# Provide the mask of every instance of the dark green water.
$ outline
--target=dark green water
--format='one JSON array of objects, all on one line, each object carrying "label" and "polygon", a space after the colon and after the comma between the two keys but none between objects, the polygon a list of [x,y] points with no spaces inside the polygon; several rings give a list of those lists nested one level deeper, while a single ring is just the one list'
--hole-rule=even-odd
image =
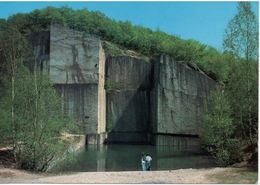
[{"label": "dark green water", "polygon": [[169,170],[191,168],[206,168],[215,166],[214,160],[210,157],[197,150],[181,150],[181,151],[174,147],[164,146],[138,145],[107,145],[101,146],[89,145],[84,149],[83,149],[76,154],[69,156],[67,160],[64,161],[53,169],[52,172],[69,172],[112,171],[137,171],[141,170],[141,153],[149,153],[152,157],[152,170]]}]

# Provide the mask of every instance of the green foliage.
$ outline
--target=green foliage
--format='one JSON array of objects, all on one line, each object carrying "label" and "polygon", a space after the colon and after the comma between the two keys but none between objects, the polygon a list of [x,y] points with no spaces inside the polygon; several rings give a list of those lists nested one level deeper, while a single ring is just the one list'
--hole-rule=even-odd
[{"label": "green foliage", "polygon": [[[132,25],[129,21],[122,22],[113,20],[107,17],[103,14],[99,12],[92,12],[85,9],[81,10],[76,10],[66,7],[58,8],[49,7],[39,10],[34,10],[33,12],[25,14],[17,14],[8,18],[8,22],[15,24],[19,29],[21,33],[28,33],[48,29],[49,23],[58,23],[80,31],[100,36],[104,40],[109,41],[122,47],[139,52],[147,56],[152,56],[160,54],[167,54],[173,57],[178,61],[197,62],[203,57],[212,55],[206,46],[194,40],[184,40],[179,38],[179,37],[167,34],[159,30],[154,31],[145,27]],[[116,49],[111,51],[112,54],[116,53],[117,54],[121,52]],[[201,62],[201,67],[204,67],[205,63]],[[220,54],[217,50],[213,55]]]},{"label": "green foliage", "polygon": [[257,143],[258,127],[258,100],[257,102],[258,96],[258,64],[255,62],[240,61],[233,64],[232,69],[236,72],[231,72],[229,75],[229,80],[226,85],[227,97],[232,107],[232,114],[236,128],[236,133],[242,140],[250,145],[253,145]]},{"label": "green foliage", "polygon": [[111,80],[106,80],[105,83],[105,87],[103,87],[107,90],[105,91],[109,91],[113,89],[113,84]]},{"label": "green foliage", "polygon": [[216,154],[217,163],[222,166],[228,166],[226,165],[230,164],[230,151],[229,151],[225,149],[221,148],[222,149],[217,149]]},{"label": "green foliage", "polygon": [[45,171],[53,160],[62,154],[67,149],[67,144],[61,138],[61,132],[70,131],[73,124],[66,124],[67,120],[64,120],[61,111],[61,101],[53,87],[48,77],[36,72],[33,75],[26,67],[32,58],[32,52],[24,36],[18,29],[20,24],[10,22],[0,21],[0,71],[1,75],[0,84],[1,82],[0,125],[1,143],[12,145],[15,158],[19,167],[39,171]]},{"label": "green foliage", "polygon": [[225,51],[230,53],[236,57],[236,61],[230,65],[233,71],[229,71],[228,76],[228,80],[226,84],[227,97],[232,108],[232,115],[235,128],[235,136],[240,139],[241,145],[245,148],[250,148],[251,151],[243,151],[256,155],[257,150],[258,130],[258,101],[257,103],[258,95],[258,66],[257,62],[258,56],[258,23],[254,14],[251,9],[251,6],[249,2],[239,2],[237,15],[231,20],[228,26],[224,40],[224,47]]},{"label": "green foliage", "polygon": [[125,50],[124,50],[120,48],[116,45],[112,43],[107,42],[103,42],[103,44],[102,44],[104,48],[104,49],[109,56],[122,56],[126,55],[126,54]]},{"label": "green foliage", "polygon": [[213,92],[209,100],[208,111],[205,117],[203,129],[204,130],[202,139],[203,139],[206,149],[216,157],[218,164],[225,166],[244,159],[242,157],[246,155],[244,149],[249,147],[252,151],[246,151],[255,155],[258,138],[258,105],[257,101],[258,95],[258,70],[256,62],[238,61],[231,63],[230,67],[233,71],[229,70],[225,83],[225,86],[222,86],[222,90],[218,89]]},{"label": "green foliage", "polygon": [[10,74],[15,71],[16,65],[20,62],[25,60],[25,58],[28,58],[29,48],[29,47],[25,38],[18,30],[16,25],[11,24],[7,22],[3,22],[2,25],[0,22],[0,73],[9,74]]},{"label": "green foliage", "polygon": [[[48,79],[41,76],[37,77],[37,83],[39,87],[39,92],[35,94],[35,89],[32,85],[36,80],[24,69],[22,64],[28,56],[27,46],[23,35],[38,31],[47,30],[51,23],[57,23],[83,32],[97,35],[106,41],[104,47],[109,55],[136,55],[132,50],[141,53],[140,57],[147,56],[151,57],[160,54],[167,54],[179,61],[194,62],[208,73],[215,76],[222,87],[211,94],[207,115],[203,124],[204,130],[202,134],[206,147],[217,159],[219,165],[228,165],[238,160],[242,154],[241,150],[245,145],[257,146],[258,123],[258,107],[257,103],[258,89],[258,73],[256,59],[258,59],[258,24],[248,2],[239,2],[238,13],[230,22],[226,31],[224,42],[225,54],[221,53],[217,50],[193,40],[183,40],[176,36],[170,35],[158,30],[154,31],[145,27],[133,25],[129,22],[117,21],[110,19],[100,12],[92,12],[85,9],[81,10],[76,10],[66,7],[59,8],[49,7],[29,13],[13,15],[6,20],[0,20],[0,72],[8,74],[6,78],[0,81],[2,89],[8,89],[0,111],[1,118],[0,123],[2,136],[8,140],[12,139],[11,135],[15,130],[17,138],[13,139],[16,143],[20,163],[31,169],[44,170],[47,165],[41,165],[48,159],[52,159],[54,154],[63,150],[64,145],[57,139],[63,127],[60,115],[58,107],[59,103]],[[108,80],[105,85],[106,90],[111,90],[113,85]],[[14,125],[12,119],[10,105],[15,109]],[[52,130],[43,130],[43,136],[39,138],[41,131],[45,124]],[[15,90],[9,82],[13,75]],[[42,149],[47,146],[44,156],[39,154]],[[12,89],[15,93],[14,102],[10,96]],[[50,148],[46,144],[42,137],[50,143]],[[16,66],[20,66],[19,73]],[[39,104],[35,106],[36,99]],[[107,130],[110,130],[109,122]],[[36,157],[40,162],[36,163]],[[49,111],[53,109],[53,114]]]},{"label": "green foliage", "polygon": [[207,72],[216,78],[218,82],[224,82],[228,81],[228,75],[231,71],[232,73],[232,64],[237,61],[236,60],[232,55],[226,54],[219,54],[217,50],[211,47],[207,47],[207,56],[206,54],[198,61],[198,65],[202,67],[203,68],[207,69]]},{"label": "green foliage", "polygon": [[236,184],[240,183],[247,184],[256,184],[258,180],[258,172],[253,170],[249,168],[227,168],[229,169],[225,169],[225,171],[217,172],[208,176],[211,179],[215,182],[219,184]]},{"label": "green foliage", "polygon": [[257,146],[258,126],[258,118],[257,114],[258,110],[257,99],[258,94],[257,83],[257,64],[253,62],[252,63],[244,62],[237,62],[232,65],[234,72],[229,72],[229,79],[222,91],[218,89],[214,93],[213,91],[209,101],[208,111],[203,124],[203,131],[202,138],[207,150],[216,157],[218,164],[224,166],[243,160],[243,156],[245,156],[244,148],[251,148],[250,153],[254,154]]},{"label": "green foliage", "polygon": [[149,62],[149,58],[146,56],[136,52],[132,50],[128,50],[125,48],[123,48],[113,43],[107,41],[103,41],[102,44],[103,47],[107,56],[131,56],[137,58],[139,58],[147,62]]},{"label": "green foliage", "polygon": [[112,131],[113,127],[113,122],[112,118],[110,118],[107,120],[106,131],[108,132]]},{"label": "green foliage", "polygon": [[208,111],[206,115],[205,114],[205,119],[203,125],[203,129],[202,138],[207,150],[214,156],[215,156],[219,165],[225,166],[233,162],[234,158],[233,158],[237,151],[233,150],[236,149],[238,144],[236,139],[233,137],[234,131],[234,127],[231,115],[232,111],[224,92],[221,88],[220,88],[215,91],[211,93],[209,100]]},{"label": "green foliage", "polygon": [[238,12],[235,16],[229,23],[225,34],[223,46],[224,46],[225,51],[239,57],[245,58],[248,61],[254,59],[254,60],[258,60],[258,22],[251,8],[250,2],[239,2],[238,5]]},{"label": "green foliage", "polygon": [[[60,105],[61,103],[58,96],[53,88],[48,77],[41,75],[37,75],[37,79],[38,91],[36,95],[33,83],[34,85],[34,77],[26,68],[19,64],[16,75],[15,94],[14,103],[11,97],[11,84],[10,84],[7,76],[5,82],[5,95],[1,102],[1,116],[0,125],[6,130],[1,130],[1,133],[5,132],[5,138],[8,139],[7,137],[12,134],[11,119],[11,108],[13,103],[14,109],[15,137],[15,150],[17,162],[21,168],[41,171],[45,171],[52,160],[56,157],[63,153],[67,146],[61,141],[60,136],[61,132],[64,131],[65,125],[65,121],[62,117]],[[34,103],[37,99],[37,105]]]},{"label": "green foliage", "polygon": [[[218,89],[214,92],[212,94],[205,119],[203,137],[206,149],[214,155],[220,165],[227,165],[244,159],[248,152],[255,156],[257,151],[258,125],[258,66],[256,60],[258,57],[258,35],[257,24],[255,16],[251,10],[250,2],[240,2],[238,6],[238,13],[229,23],[224,40],[224,45],[225,53],[221,55],[217,54],[213,48],[208,48],[212,56],[203,56],[200,62],[204,64],[205,67],[217,75],[218,80],[222,86],[222,90]],[[245,151],[249,149],[251,151]]]}]

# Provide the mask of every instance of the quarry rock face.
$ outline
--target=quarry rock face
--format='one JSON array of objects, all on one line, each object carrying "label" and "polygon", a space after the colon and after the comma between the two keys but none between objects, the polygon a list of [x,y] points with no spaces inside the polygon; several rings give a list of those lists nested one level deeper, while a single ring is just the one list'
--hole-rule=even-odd
[{"label": "quarry rock face", "polygon": [[215,85],[215,81],[204,74],[195,70],[187,65],[175,61],[171,58],[163,55],[154,63],[154,88],[152,91],[152,117],[153,132],[155,135],[155,142],[159,145],[168,145],[169,142],[174,144],[175,142],[171,136],[175,135],[183,137],[183,140],[189,142],[188,136],[197,136],[199,135],[202,122],[203,114],[206,110],[207,102],[207,98],[211,90]]},{"label": "quarry rock face", "polygon": [[134,90],[139,88],[145,90],[150,89],[151,85],[152,85],[151,76],[151,72],[152,64],[141,59],[135,58],[128,56],[118,56],[116,57],[108,57],[106,60],[106,81],[108,85],[110,85],[112,90]]},{"label": "quarry rock face", "polygon": [[100,138],[105,132],[105,116],[106,102],[104,86],[105,60],[105,56],[100,39],[93,36],[84,34],[84,33],[62,27],[58,25],[51,25],[50,32],[50,67],[49,74],[52,81],[56,86],[59,92],[64,100],[63,111],[65,115],[71,115],[83,125],[85,129],[85,133],[87,134],[87,143],[92,144],[98,144],[103,143],[104,137]]},{"label": "quarry rock face", "polygon": [[35,56],[38,62],[38,70],[48,73],[57,91],[63,100],[62,109],[65,117],[73,116],[83,126],[87,144],[118,143],[135,143],[182,146],[195,145],[200,142],[198,136],[200,131],[203,114],[205,114],[207,98],[210,92],[214,87],[216,82],[199,70],[182,63],[175,61],[171,58],[163,55],[158,58],[149,61],[139,58],[131,56],[113,56],[106,55],[99,38],[57,25],[50,25],[50,31],[35,33],[31,34],[29,39],[33,47]]},{"label": "quarry rock face", "polygon": [[106,79],[107,87],[106,85],[107,105],[107,126],[110,131],[108,134],[108,142],[112,142],[114,143],[118,142],[133,143],[147,143],[150,131],[150,91],[152,83],[151,76],[152,64],[139,59],[134,58],[126,56],[122,56],[120,57],[111,57],[107,58],[106,63]]},{"label": "quarry rock face", "polygon": [[[38,70],[46,74],[49,74],[50,66],[49,68],[50,54],[50,32],[44,31],[40,32],[37,32],[30,34],[27,38],[32,47],[35,58],[37,61],[37,66]],[[34,58],[33,58],[30,66],[29,67],[32,71],[34,67]]]},{"label": "quarry rock face", "polygon": [[[62,109],[65,117],[72,117],[83,126],[83,131],[86,135],[86,142],[90,144],[100,144],[104,142],[105,136],[105,116],[106,102],[104,85],[105,67],[105,54],[102,48],[100,39],[93,36],[89,35],[57,25],[51,25],[49,31],[32,34],[29,39],[32,43],[35,56],[38,61],[38,69],[48,74],[57,91],[63,100]],[[43,62],[42,57],[46,60]]]},{"label": "quarry rock face", "polygon": [[98,84],[99,76],[98,77],[99,67],[99,57],[100,43],[100,39],[74,30],[64,28],[57,25],[52,25],[50,31],[50,72],[49,74],[53,82],[53,83],[66,84],[88,84],[92,83]]}]

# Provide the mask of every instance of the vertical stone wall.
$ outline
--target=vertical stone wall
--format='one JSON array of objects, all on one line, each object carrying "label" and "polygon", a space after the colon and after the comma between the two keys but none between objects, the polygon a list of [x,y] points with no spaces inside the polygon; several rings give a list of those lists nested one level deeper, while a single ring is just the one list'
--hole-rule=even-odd
[{"label": "vertical stone wall", "polygon": [[50,32],[48,31],[43,31],[39,32],[33,33],[27,36],[29,43],[31,43],[32,51],[33,49],[34,58],[31,59],[31,62],[29,66],[30,70],[33,71],[34,69],[34,62],[36,59],[37,63],[37,69],[42,72],[46,74],[49,74],[50,66],[49,67],[50,51]]},{"label": "vertical stone wall", "polygon": [[85,128],[84,133],[87,134],[87,144],[98,144],[103,142],[106,122],[105,116],[106,112],[105,108],[106,106],[105,90],[104,89],[105,55],[101,45],[100,39],[83,33],[56,25],[51,25],[50,30],[50,70],[49,74],[51,79],[64,101],[63,109],[65,115],[75,117]]},{"label": "vertical stone wall", "polygon": [[[38,70],[48,73],[57,90],[63,99],[62,108],[65,116],[71,116],[77,119],[84,127],[84,133],[87,134],[87,144],[101,144],[107,138],[108,143],[124,142],[127,143],[148,143],[152,142],[157,145],[173,145],[182,147],[186,145],[196,145],[199,141],[198,137],[203,115],[206,109],[206,102],[210,91],[215,85],[215,81],[210,78],[205,74],[186,65],[175,61],[171,58],[166,56],[161,56],[160,59],[150,62],[140,59],[128,56],[106,57],[99,38],[89,35],[57,25],[50,25],[50,31],[46,32],[33,33],[28,38],[31,42],[38,65]],[[150,137],[152,133],[154,137]]]},{"label": "vertical stone wall", "polygon": [[54,84],[98,84],[99,78],[99,57],[100,43],[100,39],[90,35],[84,34],[84,33],[62,27],[58,25],[51,25],[50,32],[50,76]]},{"label": "vertical stone wall", "polygon": [[184,139],[188,136],[198,136],[201,125],[203,114],[206,109],[206,101],[211,89],[215,86],[215,81],[202,73],[191,68],[184,64],[175,61],[171,58],[166,56],[161,56],[159,61],[155,61],[155,69],[154,80],[155,86],[152,92],[153,133],[155,134],[155,144],[162,145],[171,143],[174,145],[175,141],[168,142],[172,139],[168,135],[176,135]]},{"label": "vertical stone wall", "polygon": [[134,143],[147,143],[149,138],[150,128],[150,100],[151,78],[151,71],[152,67],[151,63],[146,62],[140,59],[135,58],[126,56],[119,57],[111,57],[106,60],[106,81],[107,103],[107,116],[108,142],[113,143],[119,142]]},{"label": "vertical stone wall", "polygon": [[54,86],[60,95],[63,101],[61,106],[64,114],[67,117],[72,117],[80,123],[81,123],[84,129],[82,132],[87,134],[96,133],[97,131],[98,103],[97,105],[98,99],[98,86],[95,84],[55,84]]}]

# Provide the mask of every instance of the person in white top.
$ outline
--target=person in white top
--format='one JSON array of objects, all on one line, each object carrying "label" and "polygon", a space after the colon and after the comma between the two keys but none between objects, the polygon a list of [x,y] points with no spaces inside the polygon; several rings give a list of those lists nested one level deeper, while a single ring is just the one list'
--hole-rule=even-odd
[{"label": "person in white top", "polygon": [[151,165],[152,157],[148,154],[147,153],[145,158],[146,164],[146,169],[147,171],[151,171]]}]

